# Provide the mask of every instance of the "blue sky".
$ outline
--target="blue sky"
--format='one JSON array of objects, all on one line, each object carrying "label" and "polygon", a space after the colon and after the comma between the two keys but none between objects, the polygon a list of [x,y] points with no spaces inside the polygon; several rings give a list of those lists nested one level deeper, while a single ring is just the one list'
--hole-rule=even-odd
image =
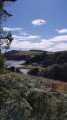
[{"label": "blue sky", "polygon": [[16,0],[18,1],[5,8],[6,9],[14,15],[8,19],[7,20],[4,24],[4,30],[7,31],[11,31],[14,38],[14,39],[11,45],[11,49],[19,49],[21,48],[22,50],[37,49],[45,50],[50,51],[54,51],[67,50],[67,0]]}]

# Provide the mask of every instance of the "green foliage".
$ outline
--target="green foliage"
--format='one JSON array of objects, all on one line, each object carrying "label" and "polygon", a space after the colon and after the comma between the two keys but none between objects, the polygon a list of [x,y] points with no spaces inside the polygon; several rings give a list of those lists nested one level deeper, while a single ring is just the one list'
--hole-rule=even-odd
[{"label": "green foliage", "polygon": [[51,87],[54,89],[58,88],[57,87],[56,83],[52,83]]},{"label": "green foliage", "polygon": [[4,64],[4,59],[3,54],[0,53],[0,70],[2,65],[3,68]]},{"label": "green foliage", "polygon": [[0,54],[0,74],[5,73],[7,72],[4,64],[4,55],[2,54]]},{"label": "green foliage", "polygon": [[52,52],[51,54],[48,52],[44,52],[40,54],[34,55],[36,56],[29,58],[31,59],[27,59],[26,63],[28,64],[36,62],[36,63],[40,63],[44,68],[51,65],[56,64],[63,64],[67,62],[67,51],[64,51],[60,52],[54,52],[56,53]]},{"label": "green foliage", "polygon": [[5,20],[10,16],[12,15],[8,13],[4,8],[5,6],[5,2],[9,3],[7,2],[11,1],[9,2],[14,2],[17,0],[0,0],[0,73],[1,73],[5,72],[4,61],[4,54],[3,56],[2,52],[6,52],[6,51],[10,46],[11,43],[13,39],[11,32],[6,33],[8,32],[3,31],[3,26],[2,25]]},{"label": "green foliage", "polygon": [[38,76],[39,72],[39,69],[37,68],[33,68],[35,69],[31,69],[28,73],[28,74],[36,76]]},{"label": "green foliage", "polygon": [[41,69],[45,69],[42,67],[38,66],[27,65],[20,67],[18,67],[16,68],[25,69],[32,69],[36,68]]},{"label": "green foliage", "polygon": [[46,68],[40,72],[40,76],[43,76],[47,78],[51,78],[57,80],[67,81],[67,70],[66,72],[67,68],[67,63],[66,63],[62,65],[55,64]]},{"label": "green foliage", "polygon": [[65,114],[66,109],[65,111],[66,107],[63,107],[67,104],[66,100],[64,104],[64,101],[62,99],[64,98],[60,95],[59,95],[61,99],[60,102],[57,98],[56,100],[56,97],[51,94],[45,93],[41,95],[40,95],[34,91],[35,92],[30,93],[28,97],[28,100],[30,104],[33,108],[33,113],[36,119],[37,120],[43,120],[41,119],[48,120],[57,120],[61,119],[64,120],[65,118],[63,114],[64,112]]},{"label": "green foliage", "polygon": [[[44,90],[36,88],[35,83],[36,85],[36,80],[33,80],[30,76],[26,76],[24,77],[18,74],[12,73],[4,75],[0,75],[0,120],[66,120],[67,116],[66,117],[67,107],[67,95],[66,91],[58,92],[60,91],[50,91],[48,92]],[[55,84],[53,84],[52,87],[53,88],[55,89]]]}]

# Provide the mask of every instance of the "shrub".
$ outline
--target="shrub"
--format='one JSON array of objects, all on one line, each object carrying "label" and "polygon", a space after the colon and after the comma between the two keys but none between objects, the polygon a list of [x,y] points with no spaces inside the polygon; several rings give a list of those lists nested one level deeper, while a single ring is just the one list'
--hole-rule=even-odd
[{"label": "shrub", "polygon": [[31,69],[28,73],[28,74],[36,76],[38,76],[39,72],[39,69],[37,68],[33,68],[35,69]]},{"label": "shrub", "polygon": [[13,72],[15,72],[15,68],[16,67],[12,66],[9,68],[7,69]]},{"label": "shrub", "polygon": [[[1,75],[0,76],[0,120],[66,120],[67,116],[67,95],[66,91],[60,92],[55,91],[57,92],[50,91],[48,92],[44,90],[44,92],[36,90],[34,86],[31,87],[33,88],[28,88],[28,86],[27,84],[32,81],[31,77],[26,76],[26,77],[21,76],[15,73],[9,73],[11,74]],[[56,88],[55,84],[53,83],[52,85],[54,89]]]},{"label": "shrub", "polygon": [[16,68],[16,72],[19,73],[20,73],[20,69],[18,68]]},{"label": "shrub", "polygon": [[67,81],[67,63],[66,63],[62,65],[60,65],[56,64],[48,67],[43,70],[42,69],[40,73],[39,74],[39,75],[44,77],[53,79],[58,80]]}]

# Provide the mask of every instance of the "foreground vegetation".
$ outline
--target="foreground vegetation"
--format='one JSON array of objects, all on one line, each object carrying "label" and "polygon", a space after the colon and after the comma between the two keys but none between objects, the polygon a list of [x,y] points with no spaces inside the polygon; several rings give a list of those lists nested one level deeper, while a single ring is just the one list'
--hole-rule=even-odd
[{"label": "foreground vegetation", "polygon": [[66,120],[67,118],[67,91],[66,93],[67,88],[67,84],[62,82],[50,80],[51,79],[44,79],[46,78],[32,76],[20,74],[14,73],[6,73],[8,74],[0,75],[0,120]]}]

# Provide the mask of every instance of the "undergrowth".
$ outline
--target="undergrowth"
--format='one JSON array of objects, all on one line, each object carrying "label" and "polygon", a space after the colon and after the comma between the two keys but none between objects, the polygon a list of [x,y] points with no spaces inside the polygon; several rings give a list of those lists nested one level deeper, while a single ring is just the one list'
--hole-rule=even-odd
[{"label": "undergrowth", "polygon": [[[67,118],[67,96],[66,87],[65,90],[62,86],[66,85],[67,88],[67,84],[58,81],[56,82],[52,80],[46,79],[41,77],[37,77],[33,76],[20,74],[14,73],[6,73],[8,74],[0,75],[0,120],[66,120]],[[60,87],[61,84],[62,89],[58,88]]]}]

